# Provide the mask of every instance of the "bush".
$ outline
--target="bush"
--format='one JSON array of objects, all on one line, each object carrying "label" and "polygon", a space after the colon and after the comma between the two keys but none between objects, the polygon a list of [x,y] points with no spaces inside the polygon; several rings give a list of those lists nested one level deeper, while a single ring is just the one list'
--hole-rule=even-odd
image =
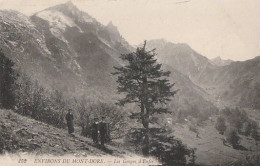
[{"label": "bush", "polygon": [[[45,89],[39,85],[38,81],[32,82],[32,81],[30,77],[21,74],[17,82],[16,96],[17,96],[15,103],[16,103],[15,110],[18,113],[27,116],[29,116],[35,119],[52,125],[56,127],[63,128],[65,127],[64,118],[64,108],[66,107],[65,103],[61,94],[61,92],[53,91],[55,92],[49,92]],[[61,95],[56,95],[59,94]]]},{"label": "bush", "polygon": [[242,130],[245,123],[250,122],[250,120],[247,115],[246,111],[238,109],[239,108],[232,109],[228,108],[224,108],[226,109],[222,110],[222,113],[225,118],[232,128],[234,128],[239,132],[237,133],[243,134]]},{"label": "bush", "polygon": [[230,129],[226,134],[226,138],[229,143],[234,147],[240,144],[240,137],[238,135],[237,131],[234,129]]},{"label": "bush", "polygon": [[194,125],[189,125],[189,130],[197,134],[199,134],[199,132],[196,126]]},{"label": "bush", "polygon": [[258,131],[256,127],[255,129],[253,129],[251,134],[252,138],[256,141],[259,141],[260,140],[259,137]]},{"label": "bush", "polygon": [[127,125],[126,122],[126,117],[123,111],[119,110],[121,109],[115,105],[110,103],[106,103],[98,102],[93,103],[87,102],[83,96],[81,100],[76,100],[75,98],[75,104],[76,102],[75,108],[74,108],[77,115],[76,117],[78,120],[78,125],[81,126],[82,130],[82,135],[90,137],[91,135],[91,125],[95,116],[101,120],[102,116],[106,117],[106,121],[108,125],[109,128],[110,138],[113,139],[122,137],[126,135],[126,129],[125,129]]},{"label": "bush", "polygon": [[[150,131],[150,143],[149,145],[150,149],[149,154],[157,158],[164,165],[186,165],[187,163],[186,157],[191,155],[191,150],[179,140],[175,139],[166,129],[162,128],[151,128]],[[125,141],[136,148],[136,152],[141,152],[142,143],[144,140],[143,139],[143,134],[144,132],[142,128],[133,128],[135,129],[131,129],[126,138]]]},{"label": "bush", "polygon": [[226,126],[225,119],[222,117],[218,117],[216,122],[215,127],[219,132],[219,133],[223,135],[226,130],[227,127]]}]

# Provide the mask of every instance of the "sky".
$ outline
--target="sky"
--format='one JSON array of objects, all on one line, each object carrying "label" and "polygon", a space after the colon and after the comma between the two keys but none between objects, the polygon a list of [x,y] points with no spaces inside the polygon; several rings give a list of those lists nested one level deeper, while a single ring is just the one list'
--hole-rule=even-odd
[{"label": "sky", "polygon": [[[162,39],[175,43],[186,43],[199,53],[209,58],[213,58],[219,56],[223,59],[229,59],[241,61],[253,58],[260,55],[260,0],[71,0],[80,10],[85,11],[104,25],[111,21],[118,29],[124,38],[132,45],[137,45],[141,43],[145,40],[158,39]],[[29,16],[36,12],[51,6],[67,2],[67,0],[0,0],[0,9],[12,9],[23,13]]]}]

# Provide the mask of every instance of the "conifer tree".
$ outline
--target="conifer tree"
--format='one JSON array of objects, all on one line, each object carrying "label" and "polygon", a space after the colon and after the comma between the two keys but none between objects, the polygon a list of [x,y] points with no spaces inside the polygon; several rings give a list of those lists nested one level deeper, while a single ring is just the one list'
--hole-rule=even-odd
[{"label": "conifer tree", "polygon": [[143,47],[138,47],[134,53],[124,54],[120,57],[123,61],[127,62],[125,66],[121,67],[113,67],[117,70],[113,75],[118,75],[117,84],[118,82],[118,92],[125,94],[125,97],[119,101],[119,104],[122,105],[129,103],[137,103],[140,109],[139,111],[132,114],[131,118],[134,118],[140,121],[143,127],[143,146],[142,150],[144,155],[149,155],[149,144],[150,128],[149,123],[153,122],[152,117],[153,115],[158,114],[169,113],[165,106],[170,99],[177,92],[171,90],[174,84],[169,83],[168,79],[170,72],[166,70],[166,72],[161,69],[162,65],[158,63],[155,57],[156,54],[155,49],[148,51],[146,49],[146,42],[145,40]]},{"label": "conifer tree", "polygon": [[225,131],[227,127],[226,126],[225,119],[223,117],[219,117],[218,116],[217,121],[215,125],[215,128],[221,133],[219,134],[224,134]]},{"label": "conifer tree", "polygon": [[14,107],[15,95],[15,81],[17,77],[17,73],[15,72],[13,68],[14,64],[13,61],[12,61],[6,57],[2,51],[1,49],[0,52],[0,103],[3,108],[10,109]]}]

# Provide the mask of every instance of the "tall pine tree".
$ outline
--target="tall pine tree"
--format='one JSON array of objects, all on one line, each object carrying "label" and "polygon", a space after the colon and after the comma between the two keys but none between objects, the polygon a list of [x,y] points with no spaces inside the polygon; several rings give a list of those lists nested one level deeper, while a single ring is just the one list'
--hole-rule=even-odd
[{"label": "tall pine tree", "polygon": [[122,60],[127,62],[127,65],[120,67],[113,67],[117,70],[113,74],[118,76],[117,83],[118,81],[118,92],[126,94],[124,98],[119,101],[119,104],[123,105],[127,103],[137,103],[140,108],[140,111],[133,113],[131,117],[138,119],[142,123],[143,129],[143,146],[142,150],[144,155],[149,155],[149,145],[150,129],[149,125],[152,121],[152,116],[156,114],[169,113],[165,106],[170,99],[177,92],[171,90],[174,84],[169,83],[168,79],[170,72],[166,72],[161,69],[162,64],[159,64],[155,58],[156,53],[155,49],[148,51],[146,49],[146,40],[143,46],[136,49],[136,51],[128,54],[123,54],[121,57]]}]

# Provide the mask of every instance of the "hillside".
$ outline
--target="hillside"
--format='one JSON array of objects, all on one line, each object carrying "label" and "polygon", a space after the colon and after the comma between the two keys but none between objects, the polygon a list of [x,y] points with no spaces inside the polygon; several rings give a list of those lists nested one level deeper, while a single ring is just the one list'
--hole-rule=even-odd
[{"label": "hillside", "polygon": [[[14,68],[20,78],[28,76],[28,82],[14,78],[15,83],[21,83],[14,89],[21,93],[13,108],[20,113],[37,119],[37,121],[15,113],[11,110],[0,110],[0,143],[4,143],[6,152],[17,154],[50,154],[58,156],[71,155],[83,157],[90,155],[98,156],[103,155],[110,157],[126,157],[133,156],[134,146],[130,147],[124,140],[125,134],[135,127],[142,125],[138,121],[128,120],[130,114],[138,109],[136,104],[124,107],[120,107],[114,104],[121,97],[117,92],[116,76],[111,74],[114,70],[114,66],[119,67],[125,65],[120,58],[121,54],[129,53],[136,50],[122,36],[115,25],[111,22],[104,26],[94,18],[85,12],[80,11],[72,2],[66,2],[40,11],[29,17],[13,10],[0,10],[0,48],[6,57],[14,62]],[[241,62],[226,61],[220,58],[211,60],[200,54],[184,43],[172,43],[162,39],[147,41],[147,50],[156,48],[158,62],[162,64],[162,69],[171,72],[169,79],[171,83],[175,83],[172,90],[179,90],[167,105],[171,113],[166,115],[162,114],[158,115],[160,127],[170,128],[173,135],[189,147],[196,148],[197,163],[211,165],[222,162],[229,163],[241,159],[245,159],[246,154],[252,154],[256,147],[252,138],[241,135],[241,149],[235,149],[229,145],[224,145],[225,136],[218,133],[214,126],[220,109],[227,107],[250,108],[245,111],[255,122],[259,122],[260,98],[260,57]],[[101,119],[102,115],[110,118],[111,124],[116,122],[114,130],[118,137],[104,149],[95,146],[91,139],[80,136],[81,131],[87,130],[95,116]],[[63,130],[41,122],[47,119],[46,123],[63,125],[64,116],[68,109],[74,110],[76,132],[74,137],[67,134],[66,125]],[[243,124],[241,128],[245,128],[247,124]]]},{"label": "hillside", "polygon": [[[196,148],[197,163],[204,165],[215,165],[219,164],[228,165],[235,162],[240,160],[245,161],[248,156],[256,154],[257,150],[259,151],[260,147],[257,148],[253,139],[245,136],[239,135],[241,139],[240,144],[240,149],[235,149],[230,145],[224,142],[225,136],[218,133],[218,132],[215,128],[216,116],[212,116],[209,120],[205,121],[203,126],[197,126],[197,133],[192,131],[189,126],[194,126],[194,122],[190,121],[189,120],[187,125],[181,124],[177,124],[179,123],[173,125],[174,133],[175,136],[180,139],[186,144],[190,147]],[[259,113],[257,116],[259,117]]]},{"label": "hillside", "polygon": [[212,105],[214,99],[201,88],[196,85],[186,76],[181,73],[175,69],[167,65],[163,65],[164,69],[171,72],[169,79],[171,82],[175,83],[174,88],[175,90],[179,90],[172,100],[169,104],[169,110],[170,110],[174,113],[173,117],[177,116],[181,116],[178,118],[185,118],[188,116],[192,116],[197,118],[206,119],[212,114],[217,112],[217,108],[213,103]]},{"label": "hillside", "polygon": [[217,58],[212,61],[203,56],[199,54],[191,48],[186,44],[175,44],[162,39],[155,40],[147,41],[147,46],[150,48],[156,48],[158,54],[157,57],[160,62],[169,66],[175,69],[186,76],[195,84],[200,87],[213,98],[212,102],[222,108],[226,106],[236,107],[237,106],[251,108],[260,108],[259,102],[260,90],[259,92],[260,76],[260,62],[259,57],[250,60],[239,62],[232,62],[229,60],[226,61],[219,58]]},{"label": "hillside", "polygon": [[45,155],[43,154],[62,156],[68,154],[72,154],[85,157],[89,155],[94,155],[98,156],[107,155],[121,157],[134,155],[127,151],[122,149],[116,148],[110,145],[107,145],[107,150],[100,148],[96,147],[90,138],[80,136],[80,130],[76,127],[75,137],[68,134],[66,129],[59,129],[52,126],[17,114],[10,110],[4,110],[0,109],[0,124],[1,146],[5,145],[4,146],[5,151],[9,153],[38,154]]},{"label": "hillside", "polygon": [[[123,63],[119,57],[122,53],[133,51],[133,47],[130,46],[119,33],[117,27],[110,22],[107,26],[102,25],[92,17],[86,13],[81,11],[70,2],[52,7],[36,13],[30,18],[15,11],[1,11],[0,26],[4,30],[0,32],[1,38],[0,47],[7,56],[14,61],[19,72],[27,74],[32,80],[36,80],[46,89],[62,91],[67,98],[79,97],[84,95],[87,100],[96,101],[115,102],[119,97],[116,93],[116,77],[110,74],[114,71],[112,66],[121,66]],[[171,80],[173,82],[178,82],[176,88],[184,92],[177,95],[180,96],[176,101],[172,110],[189,110],[196,105],[200,110],[205,111],[206,109],[214,107],[208,100],[203,90],[194,85],[181,73],[176,74],[175,70],[171,69],[173,73]],[[190,106],[184,106],[184,102]],[[192,95],[193,100],[189,99]]]},{"label": "hillside", "polygon": [[153,49],[151,48],[156,48],[156,52],[158,53],[157,57],[160,63],[161,62],[162,63],[170,66],[192,79],[196,78],[202,72],[208,68],[210,68],[214,67],[207,58],[201,55],[195,51],[188,45],[184,43],[177,43],[177,44],[166,41],[162,39],[156,39],[147,42],[147,47]]},{"label": "hillside", "polygon": [[63,4],[52,7],[37,13],[30,18],[20,13],[13,11],[1,11],[0,23],[1,33],[0,31],[1,40],[0,47],[6,55],[16,63],[16,67],[23,73],[27,74],[34,80],[36,80],[47,89],[57,89],[64,92],[68,96],[80,96],[84,94],[88,94],[87,96],[93,100],[101,99],[102,100],[109,100],[114,98],[110,95],[115,93],[115,80],[111,75],[114,66],[120,64],[118,57],[122,52],[128,52],[128,48],[123,45],[129,47],[122,37],[118,38],[118,36],[113,37],[116,33],[110,33],[112,26],[103,26],[93,18],[86,13],[80,11],[70,2]]},{"label": "hillside", "polygon": [[256,57],[256,58],[249,60],[241,62],[232,62],[230,65],[224,66],[213,71],[206,71],[197,79],[197,84],[204,88],[205,90],[217,99],[222,101],[230,106],[236,106],[259,109],[260,107],[259,102],[260,104],[260,92],[259,88],[260,82],[260,57]]}]

